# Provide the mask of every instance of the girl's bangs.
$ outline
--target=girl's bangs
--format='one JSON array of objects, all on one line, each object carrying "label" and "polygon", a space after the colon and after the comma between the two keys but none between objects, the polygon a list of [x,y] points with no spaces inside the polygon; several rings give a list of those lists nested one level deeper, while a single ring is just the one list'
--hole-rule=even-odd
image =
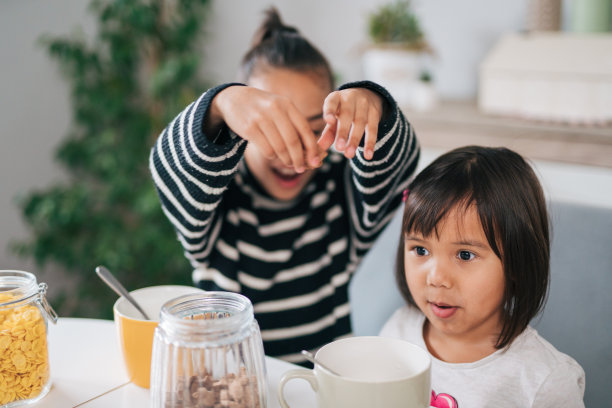
[{"label": "girl's bangs", "polygon": [[420,234],[424,237],[428,237],[434,234],[438,236],[437,225],[453,210],[464,211],[476,201],[472,191],[465,189],[450,191],[449,189],[440,191],[412,191],[408,194],[404,212],[404,219],[402,227],[403,234],[412,233],[416,233]]}]

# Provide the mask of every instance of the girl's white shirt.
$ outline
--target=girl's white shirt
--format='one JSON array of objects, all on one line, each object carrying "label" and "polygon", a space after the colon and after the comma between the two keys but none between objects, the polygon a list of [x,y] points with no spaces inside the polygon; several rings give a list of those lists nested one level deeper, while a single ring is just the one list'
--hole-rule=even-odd
[{"label": "girl's white shirt", "polygon": [[[488,407],[503,408],[528,407],[559,407],[572,408],[584,407],[585,373],[581,366],[571,357],[559,351],[541,336],[531,327],[529,327],[506,348],[499,350],[480,360],[470,363],[447,363],[432,356],[432,407],[463,408]],[[427,350],[423,335],[423,326],[426,318],[418,308],[408,305],[397,310],[385,324],[380,332],[380,336],[404,339]]]}]

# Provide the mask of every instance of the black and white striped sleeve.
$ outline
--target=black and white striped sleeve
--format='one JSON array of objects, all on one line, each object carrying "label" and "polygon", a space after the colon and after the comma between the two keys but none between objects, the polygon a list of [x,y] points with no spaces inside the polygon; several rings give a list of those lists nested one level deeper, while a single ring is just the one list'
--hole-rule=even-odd
[{"label": "black and white striped sleeve", "polygon": [[378,93],[386,100],[386,111],[379,125],[377,139],[372,160],[366,160],[363,155],[363,143],[358,149],[345,176],[351,223],[354,229],[353,244],[359,249],[367,250],[381,231],[388,223],[401,203],[402,194],[409,184],[409,179],[417,167],[420,151],[419,145],[412,127],[408,122],[392,97],[386,89],[370,81],[362,81],[345,85],[339,89],[359,87],[366,88]]},{"label": "black and white striped sleeve", "polygon": [[232,83],[209,89],[179,114],[162,132],[151,151],[149,164],[151,173],[162,204],[162,209],[175,228],[186,253],[193,255],[198,254],[198,258],[204,255],[212,228],[215,212],[228,185],[234,176],[239,162],[243,155],[246,144],[245,140],[230,134],[226,126],[221,132],[222,140],[213,142],[211,138],[203,132],[203,120],[214,96]]}]

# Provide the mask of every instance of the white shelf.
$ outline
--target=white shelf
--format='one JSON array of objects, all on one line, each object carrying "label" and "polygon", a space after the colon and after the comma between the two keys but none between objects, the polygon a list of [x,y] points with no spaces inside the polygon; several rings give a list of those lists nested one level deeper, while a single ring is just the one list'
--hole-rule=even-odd
[{"label": "white shelf", "polygon": [[422,146],[430,148],[446,150],[463,145],[474,144],[493,146],[504,146],[512,149],[531,159],[612,168],[612,125],[600,126],[575,126],[488,115],[479,111],[475,101],[443,101],[435,109],[425,112],[414,112],[404,109],[408,119],[414,126]]}]

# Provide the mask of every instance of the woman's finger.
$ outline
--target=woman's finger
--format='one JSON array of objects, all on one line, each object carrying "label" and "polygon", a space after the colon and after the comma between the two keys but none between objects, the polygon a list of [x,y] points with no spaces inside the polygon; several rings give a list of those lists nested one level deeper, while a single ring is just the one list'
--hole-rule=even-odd
[{"label": "woman's finger", "polygon": [[285,146],[289,156],[290,156],[290,166],[292,166],[296,172],[300,173],[305,170],[304,159],[304,147],[299,133],[291,119],[290,116],[285,116],[276,119],[276,125],[280,133],[282,141]]},{"label": "woman's finger", "polygon": [[304,163],[306,167],[313,166],[317,166],[319,163],[319,156],[320,150],[317,143],[317,139],[308,122],[304,116],[296,109],[292,108],[288,113],[294,127],[301,141],[301,149],[300,153],[302,157],[306,162]]},{"label": "woman's finger", "polygon": [[337,126],[333,125],[327,124],[323,130],[319,139],[317,143],[321,150],[326,151],[333,145],[335,139],[336,127]]},{"label": "woman's finger", "polygon": [[282,163],[287,166],[292,166],[292,160],[285,142],[275,123],[270,120],[261,120],[259,125],[261,137],[264,138],[275,154]]},{"label": "woman's finger", "polygon": [[368,117],[367,118],[369,105],[367,99],[361,98],[357,98],[354,103],[355,105],[355,112],[349,136],[347,147],[345,151],[345,156],[350,159],[354,157],[356,151],[363,137]]},{"label": "woman's finger", "polygon": [[323,107],[323,118],[329,126],[336,126],[337,122],[337,114],[339,109],[340,103],[340,91],[334,91],[327,96],[324,102]]},{"label": "woman's finger", "polygon": [[376,141],[377,143],[377,136],[379,120],[379,113],[374,109],[370,109],[368,113],[368,121],[366,127],[365,133],[364,152],[364,156],[366,160],[371,160],[373,157]]},{"label": "woman's finger", "polygon": [[336,145],[336,149],[340,151],[345,151],[354,117],[355,105],[346,100],[341,100],[339,107],[339,111],[337,115],[336,136],[335,134]]},{"label": "woman's finger", "polygon": [[257,146],[257,148],[266,159],[271,160],[277,157],[277,155],[274,149],[270,143],[269,142],[267,138],[263,137],[258,137],[256,142],[252,142]]}]

